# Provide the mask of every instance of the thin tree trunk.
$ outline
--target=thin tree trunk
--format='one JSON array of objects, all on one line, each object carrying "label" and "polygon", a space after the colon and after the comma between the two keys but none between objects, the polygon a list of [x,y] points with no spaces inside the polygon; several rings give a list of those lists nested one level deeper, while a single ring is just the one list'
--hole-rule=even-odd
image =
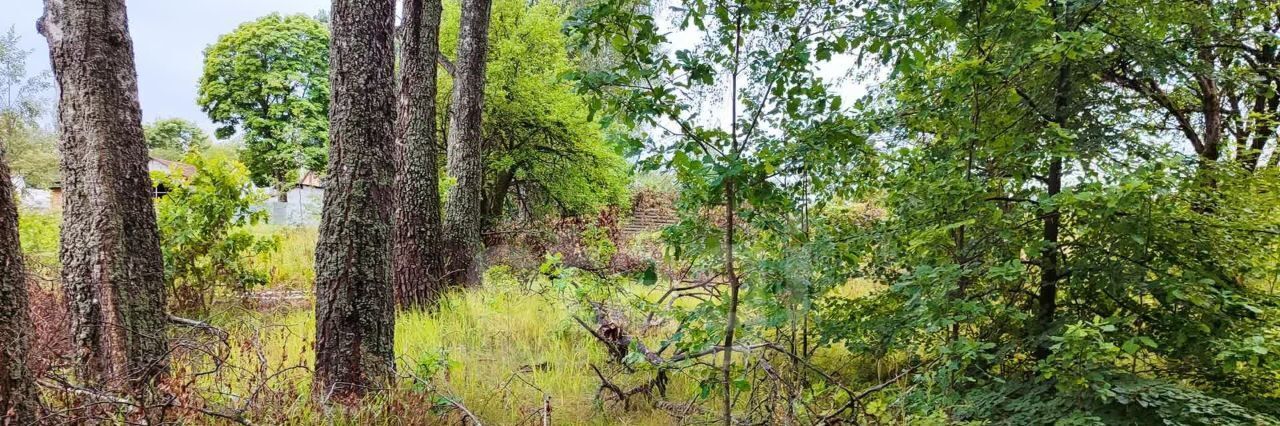
[{"label": "thin tree trunk", "polygon": [[394,0],[333,0],[331,12],[330,79],[332,98],[329,110],[331,150],[316,256],[316,352],[313,397],[320,402],[335,400],[346,403],[389,384],[393,373],[394,303],[391,262],[394,177],[393,130],[395,117],[393,65]]},{"label": "thin tree trunk", "polygon": [[441,7],[440,0],[405,0],[402,30],[402,53],[396,138],[397,162],[393,266],[398,305],[403,308],[423,307],[433,305],[438,296],[442,265],[439,254],[441,247],[441,210],[439,194],[435,120],[436,112],[438,42]]},{"label": "thin tree trunk", "polygon": [[[1060,232],[1061,228],[1061,212],[1055,207],[1043,213],[1043,224],[1042,235],[1043,247],[1040,254],[1040,278],[1037,301],[1036,329],[1042,339],[1045,333],[1050,331],[1056,318],[1058,286],[1063,274],[1061,270]],[[1071,66],[1069,62],[1065,62],[1059,66],[1053,89],[1054,97],[1052,116],[1053,122],[1063,129],[1071,129],[1068,123],[1071,113],[1069,109],[1071,102]],[[1063,159],[1054,153],[1050,158],[1048,172],[1046,176],[1046,198],[1039,205],[1049,204],[1048,200],[1062,192]],[[1059,21],[1059,27],[1072,28],[1069,24],[1062,22],[1068,19],[1062,5],[1053,1],[1054,18]],[[1047,338],[1036,346],[1033,355],[1036,359],[1045,359],[1050,353]],[[1051,152],[1055,150],[1051,147],[1047,147]]]},{"label": "thin tree trunk", "polygon": [[64,203],[60,255],[63,282],[69,299],[79,377],[88,385],[127,390],[146,401],[156,383],[168,374],[166,287],[147,162],[148,155],[142,129],[132,42],[129,34],[124,0],[46,0],[44,14],[37,27],[48,40],[53,68],[60,91],[59,105]]},{"label": "thin tree trunk", "polygon": [[447,142],[447,174],[457,182],[449,191],[444,220],[444,233],[447,282],[451,284],[478,284],[482,261],[480,253],[483,248],[481,240],[482,213],[481,209],[484,175],[482,136],[482,116],[488,44],[488,33],[491,0],[463,0],[461,23]]},{"label": "thin tree trunk", "polygon": [[[723,422],[725,426],[732,426],[732,361],[733,347],[737,325],[740,283],[735,267],[734,251],[736,224],[736,178],[729,176],[724,181],[724,192],[726,203],[724,238],[724,252],[725,272],[730,289],[730,295],[725,332],[723,361],[722,365],[723,391],[722,399],[723,407]],[[733,67],[730,83],[731,109],[731,141],[729,161],[739,161],[741,151],[738,138],[737,85],[738,80],[739,54],[743,39],[741,35],[742,23],[741,10],[738,10],[735,25],[735,38],[733,50]]]},{"label": "thin tree trunk", "polygon": [[0,343],[0,379],[0,424],[34,424],[39,406],[32,376],[26,364],[32,336],[34,330],[31,322],[23,261],[19,239],[15,196],[6,159],[6,141],[0,141]]}]

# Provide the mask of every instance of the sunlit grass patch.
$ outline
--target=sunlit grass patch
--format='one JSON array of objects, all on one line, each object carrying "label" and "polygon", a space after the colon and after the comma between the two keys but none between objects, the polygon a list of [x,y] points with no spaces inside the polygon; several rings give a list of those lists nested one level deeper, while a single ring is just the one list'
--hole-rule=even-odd
[{"label": "sunlit grass patch", "polygon": [[254,234],[274,236],[279,244],[275,250],[255,256],[252,261],[255,267],[268,273],[270,285],[273,289],[284,290],[310,290],[314,281],[314,269],[315,249],[318,233],[315,227],[288,227],[269,225],[259,225],[254,228]]}]

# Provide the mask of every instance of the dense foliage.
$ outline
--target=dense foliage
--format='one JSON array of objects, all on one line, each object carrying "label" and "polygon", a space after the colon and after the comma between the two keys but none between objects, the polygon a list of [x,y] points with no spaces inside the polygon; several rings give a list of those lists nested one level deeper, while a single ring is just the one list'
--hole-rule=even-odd
[{"label": "dense foliage", "polygon": [[[1084,1],[972,2],[686,2],[668,17],[678,30],[696,32],[704,44],[692,48],[673,42],[653,9],[624,1],[604,1],[580,11],[570,25],[584,48],[617,56],[609,69],[577,73],[581,88],[597,95],[605,112],[651,131],[636,142],[650,155],[647,164],[676,171],[688,220],[666,233],[676,255],[734,283],[736,262],[745,297],[740,304],[729,291],[714,311],[683,319],[682,327],[719,323],[732,334],[738,311],[751,312],[740,331],[745,342],[778,341],[770,329],[816,315],[815,341],[847,348],[856,357],[887,358],[913,369],[914,385],[903,384],[894,400],[899,415],[920,420],[940,413],[952,420],[1089,423],[1139,419],[1155,422],[1274,422],[1278,352],[1275,254],[1280,217],[1275,169],[1265,168],[1259,158],[1272,139],[1276,19],[1274,2],[1225,2],[1208,10],[1193,2],[1161,2],[1162,20],[1132,14],[1126,6]],[[884,80],[862,99],[847,104],[815,70],[833,59],[857,63]],[[886,289],[851,298],[837,290],[854,278],[885,284]],[[676,333],[676,342],[704,346],[728,338]],[[1237,134],[1236,154],[1220,157],[1228,130]],[[707,213],[728,210],[725,220],[708,226]],[[726,371],[725,384],[751,374]]]},{"label": "dense foliage", "polygon": [[[505,216],[528,220],[552,213],[573,214],[589,213],[605,205],[625,205],[627,165],[607,140],[599,122],[589,117],[586,102],[561,75],[575,68],[568,54],[567,38],[561,31],[565,16],[561,5],[551,1],[538,1],[529,6],[525,1],[499,0],[494,2],[489,33],[490,42],[484,110],[485,164],[487,169],[484,211],[492,224]],[[457,44],[458,9],[448,4],[442,21],[441,48],[445,56],[454,56]],[[450,79],[442,79],[440,105],[448,105]],[[446,108],[440,108],[441,120],[445,119]]]},{"label": "dense foliage", "polygon": [[204,71],[199,83],[197,102],[218,127],[215,136],[226,139],[240,132],[244,142],[240,160],[248,167],[254,183],[288,190],[295,183],[299,169],[322,171],[327,161],[329,91],[328,72],[328,52],[329,34],[326,25],[318,20],[304,15],[285,16],[273,14],[243,24],[205,49]]},{"label": "dense foliage", "polygon": [[267,213],[255,207],[264,197],[250,183],[246,168],[239,163],[215,157],[205,157],[195,152],[184,159],[194,167],[194,175],[181,168],[173,168],[169,173],[153,172],[152,177],[158,187],[168,192],[156,201],[157,217],[165,263],[165,274],[172,296],[170,300],[176,309],[188,311],[207,308],[218,291],[244,291],[266,284],[267,275],[251,263],[252,258],[275,249],[277,243],[274,238],[261,236],[252,232],[252,227],[265,221]]}]

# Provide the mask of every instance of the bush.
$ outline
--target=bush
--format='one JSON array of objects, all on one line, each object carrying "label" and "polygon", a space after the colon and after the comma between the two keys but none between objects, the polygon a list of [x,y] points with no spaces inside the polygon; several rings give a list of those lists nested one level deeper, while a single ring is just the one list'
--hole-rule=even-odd
[{"label": "bush", "polygon": [[267,283],[266,274],[252,268],[250,260],[253,256],[274,250],[278,245],[276,238],[257,236],[249,228],[266,220],[266,212],[254,209],[254,205],[266,197],[250,184],[247,168],[235,161],[192,154],[185,159],[196,168],[193,176],[185,176],[179,167],[168,174],[153,172],[153,181],[170,192],[157,201],[157,216],[165,262],[165,271],[175,308],[186,311],[205,309],[218,288],[242,291]]},{"label": "bush", "polygon": [[22,209],[19,213],[19,237],[27,268],[30,273],[49,276],[59,263],[59,245],[60,217],[57,213],[39,211],[28,209]]}]

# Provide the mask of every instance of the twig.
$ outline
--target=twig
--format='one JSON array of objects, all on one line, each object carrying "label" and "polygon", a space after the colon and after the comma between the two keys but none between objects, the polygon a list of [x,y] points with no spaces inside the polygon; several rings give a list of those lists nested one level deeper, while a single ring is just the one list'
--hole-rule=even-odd
[{"label": "twig", "polygon": [[475,426],[482,426],[482,424],[478,417],[476,416],[461,403],[443,395],[439,396],[464,414],[464,418],[468,418],[473,422]]},{"label": "twig", "polygon": [[868,396],[873,393],[883,389],[895,383],[920,366],[916,365],[904,370],[892,378],[886,381],[871,387],[855,395],[850,394],[850,399],[845,405],[828,415],[823,417],[817,424],[825,424],[845,411],[856,407],[860,400]]}]

